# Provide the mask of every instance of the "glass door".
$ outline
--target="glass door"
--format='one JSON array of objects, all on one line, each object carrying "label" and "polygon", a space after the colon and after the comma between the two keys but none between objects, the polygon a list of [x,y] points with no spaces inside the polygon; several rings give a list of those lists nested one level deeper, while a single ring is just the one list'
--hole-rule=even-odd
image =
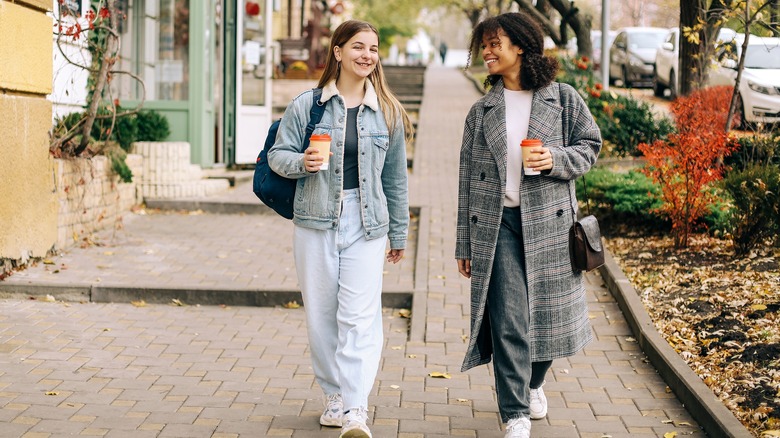
[{"label": "glass door", "polygon": [[271,85],[272,78],[271,17],[273,10],[273,0],[239,0],[236,12],[236,89],[235,164],[254,164],[264,142],[266,133],[271,123],[272,106]]}]

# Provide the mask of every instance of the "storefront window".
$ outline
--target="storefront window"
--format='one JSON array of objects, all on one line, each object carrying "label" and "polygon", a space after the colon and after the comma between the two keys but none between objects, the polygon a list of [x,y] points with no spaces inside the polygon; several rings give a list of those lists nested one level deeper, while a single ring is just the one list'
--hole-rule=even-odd
[{"label": "storefront window", "polygon": [[120,26],[121,46],[119,70],[133,73],[143,80],[144,87],[130,75],[118,74],[112,78],[112,89],[114,96],[122,100],[151,100],[186,101],[189,97],[189,0],[121,0],[121,7],[126,13],[126,19],[122,21]]},{"label": "storefront window", "polygon": [[189,86],[189,0],[161,0],[159,15],[159,44],[155,66],[155,87],[158,100],[188,100]]}]

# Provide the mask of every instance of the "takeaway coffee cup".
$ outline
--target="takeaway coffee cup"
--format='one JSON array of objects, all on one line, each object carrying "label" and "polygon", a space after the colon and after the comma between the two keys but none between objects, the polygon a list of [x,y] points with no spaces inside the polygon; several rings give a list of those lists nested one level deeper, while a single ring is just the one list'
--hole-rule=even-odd
[{"label": "takeaway coffee cup", "polygon": [[527,165],[528,159],[539,152],[531,152],[531,150],[536,147],[539,147],[543,145],[542,141],[538,139],[525,139],[521,141],[522,158],[523,160],[524,175],[539,175],[540,172],[531,168]]},{"label": "takeaway coffee cup", "polygon": [[314,147],[319,151],[318,155],[323,157],[323,163],[319,170],[327,170],[329,166],[331,138],[329,134],[325,133],[326,134],[313,134],[310,138],[310,147]]}]

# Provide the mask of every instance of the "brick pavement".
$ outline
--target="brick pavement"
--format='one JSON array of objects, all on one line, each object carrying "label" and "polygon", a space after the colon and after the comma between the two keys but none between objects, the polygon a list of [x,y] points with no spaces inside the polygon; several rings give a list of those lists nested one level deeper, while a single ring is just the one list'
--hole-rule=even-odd
[{"label": "brick pavement", "polygon": [[[20,295],[0,300],[0,438],[86,435],[113,437],[177,437],[338,436],[337,430],[319,427],[320,395],[310,368],[302,309],[244,306],[150,304],[141,308],[127,303],[46,302],[20,299],[35,288],[52,293],[66,286],[85,299],[101,285],[203,289],[223,294],[295,289],[294,270],[289,254],[290,224],[273,216],[159,213],[129,215],[121,229],[98,233],[94,239],[103,246],[76,248],[4,281],[0,292],[23,291]],[[380,372],[371,397],[373,428],[376,437],[502,437],[494,396],[491,368],[485,366],[459,373],[468,333],[468,282],[458,276],[453,258],[458,154],[463,120],[470,105],[479,93],[459,71],[433,66],[428,71],[410,185],[411,204],[421,208],[415,246],[395,272],[388,266],[388,288],[415,292],[412,324],[391,308],[385,308],[385,346]],[[705,436],[643,355],[616,303],[597,273],[587,275],[587,293],[596,341],[577,356],[554,362],[545,387],[550,406],[548,418],[533,422],[533,437],[658,437],[675,430],[680,435]],[[278,256],[256,263],[262,252],[272,248]],[[448,372],[451,379],[429,377],[432,371]]]}]

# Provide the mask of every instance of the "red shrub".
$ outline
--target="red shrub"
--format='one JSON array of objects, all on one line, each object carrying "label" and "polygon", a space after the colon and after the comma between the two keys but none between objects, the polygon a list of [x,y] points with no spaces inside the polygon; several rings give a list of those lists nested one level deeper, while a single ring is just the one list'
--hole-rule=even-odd
[{"label": "red shrub", "polygon": [[661,186],[663,204],[660,208],[661,213],[668,216],[672,223],[672,232],[676,248],[687,247],[689,235],[694,225],[709,209],[712,204],[712,195],[705,190],[709,184],[722,178],[722,158],[730,154],[736,147],[736,142],[729,141],[725,128],[728,110],[732,91],[731,87],[722,86],[699,90],[687,96],[678,98],[672,103],[671,110],[676,123],[677,132],[668,135],[667,141],[656,141],[651,145],[643,143],[637,147],[644,155],[649,163],[642,171]]}]

